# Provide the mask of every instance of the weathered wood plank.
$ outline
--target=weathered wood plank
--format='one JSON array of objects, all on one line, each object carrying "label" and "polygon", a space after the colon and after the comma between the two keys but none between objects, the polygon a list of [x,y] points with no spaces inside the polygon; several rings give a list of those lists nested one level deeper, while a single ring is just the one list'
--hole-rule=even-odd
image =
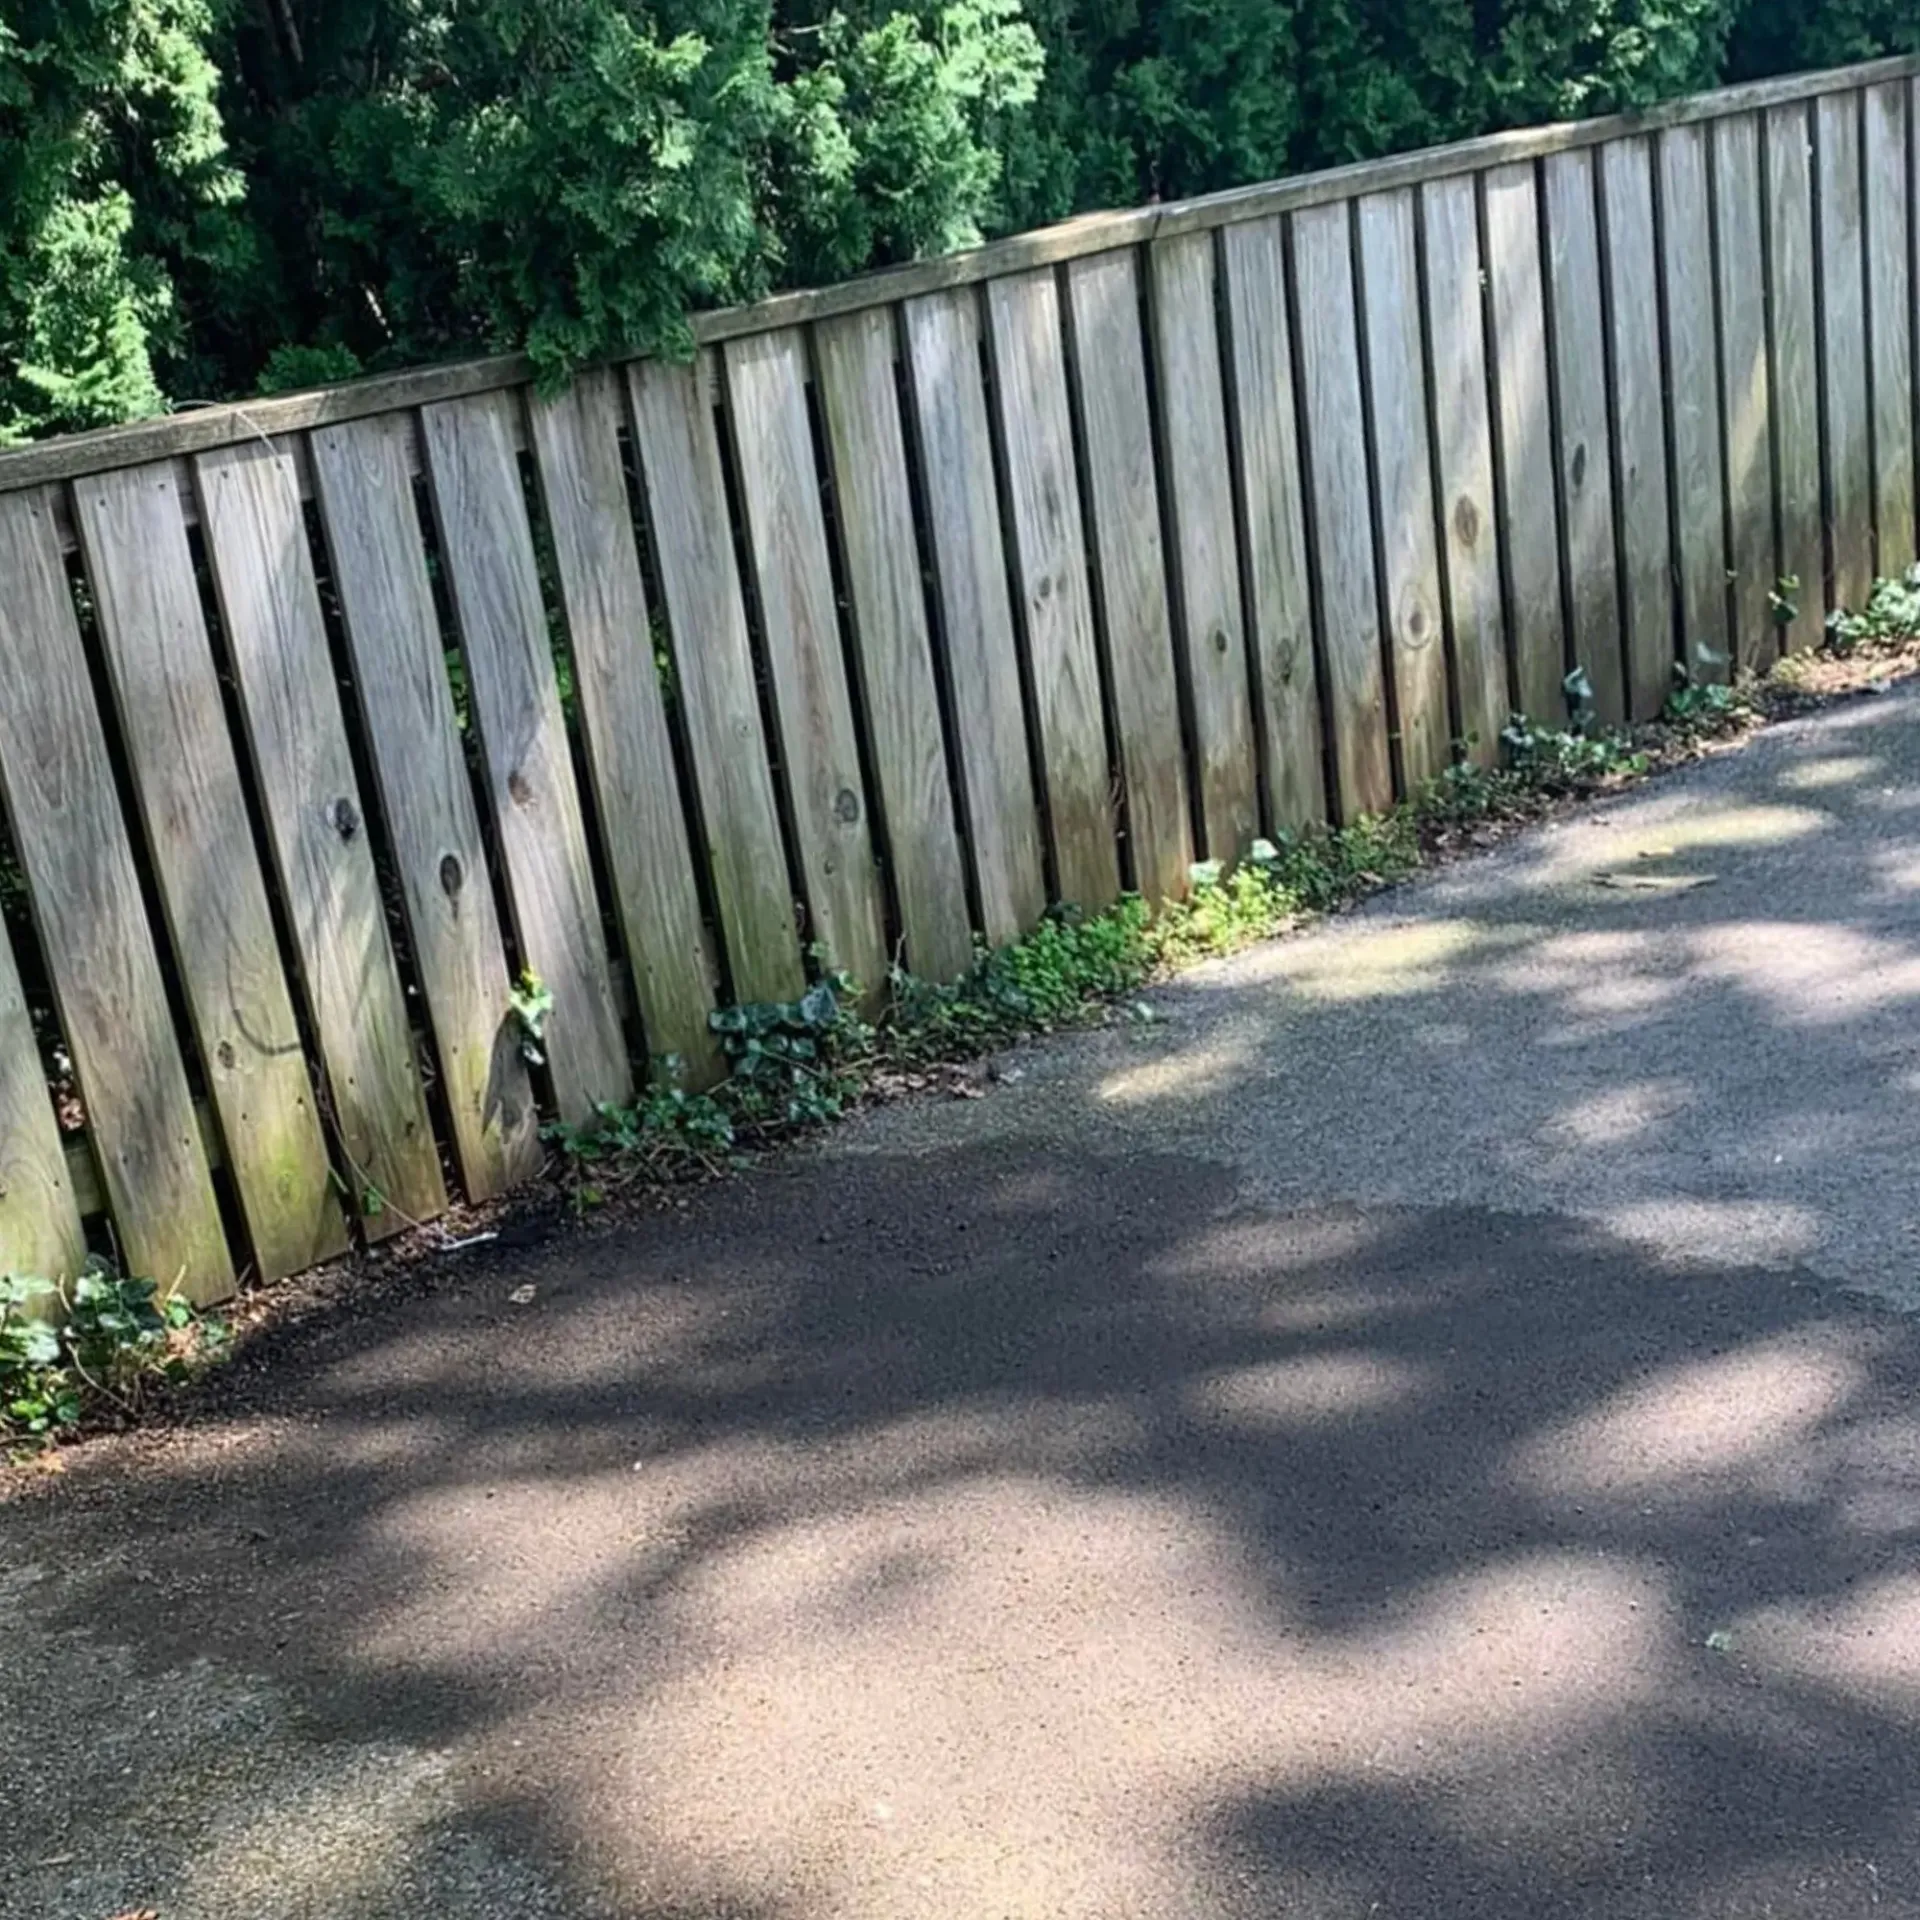
[{"label": "weathered wood plank", "polygon": [[1544,163],[1544,207],[1548,238],[1547,279],[1554,364],[1556,468],[1562,509],[1563,559],[1572,656],[1592,686],[1596,717],[1614,727],[1626,718],[1626,685],[1616,555],[1602,276],[1592,154],[1580,152],[1552,157]]},{"label": "weathered wood plank", "polygon": [[1659,266],[1650,146],[1643,138],[1610,143],[1600,151],[1600,190],[1604,210],[1609,339],[1614,385],[1613,459],[1621,572],[1627,705],[1631,719],[1644,722],[1658,714],[1670,695],[1676,650],[1669,494],[1659,302]]},{"label": "weathered wood plank", "polygon": [[646,1041],[659,1073],[703,1087],[719,1074],[720,1058],[707,1018],[715,1004],[713,969],[660,681],[619,439],[625,409],[616,375],[598,368],[579,375],[563,394],[531,404],[532,441],[571,647],[582,731],[607,861]]},{"label": "weathered wood plank", "polygon": [[633,1085],[593,879],[516,450],[518,395],[489,394],[433,405],[420,413],[430,491],[482,747],[509,904],[523,959],[554,999],[541,1041],[560,1118],[576,1125],[590,1118],[600,1104],[629,1099]]},{"label": "weathered wood plank", "polygon": [[1414,200],[1410,189],[1369,197],[1358,203],[1362,303],[1371,403],[1378,545],[1382,561],[1388,648],[1394,674],[1401,774],[1407,791],[1414,791],[1443,771],[1450,757],[1451,732],[1420,313]]},{"label": "weathered wood plank", "polygon": [[1314,589],[1328,688],[1336,797],[1342,822],[1388,807],[1393,797],[1382,652],[1382,631],[1373,554],[1357,317],[1348,209],[1337,206],[1294,216],[1291,233],[1301,368]]},{"label": "weathered wood plank", "polygon": [[814,333],[816,372],[836,493],[854,655],[908,968],[923,978],[950,982],[972,965],[973,949],[963,858],[946,758],[895,370],[894,320],[888,311],[869,311],[824,323]]},{"label": "weathered wood plank", "polygon": [[725,348],[724,364],[749,556],[755,579],[787,791],[812,934],[831,966],[851,972],[875,1006],[887,984],[888,953],[881,885],[869,823],[807,408],[806,337],[796,330],[743,338]]},{"label": "weathered wood plank", "polygon": [[1889,82],[1864,94],[1865,234],[1873,454],[1875,561],[1877,574],[1892,576],[1902,573],[1915,558],[1915,462],[1908,126],[1908,86]]},{"label": "weathered wood plank", "polygon": [[129,768],[204,1077],[215,1108],[255,1263],[264,1279],[278,1279],[343,1252],[346,1232],[249,823],[176,490],[166,468],[120,470],[74,483],[75,513]]},{"label": "weathered wood plank", "polygon": [[1725,682],[1730,676],[1724,469],[1719,419],[1719,383],[1706,137],[1703,130],[1689,127],[1662,134],[1659,149],[1661,251],[1660,278],[1666,313],[1667,381],[1676,565],[1683,657],[1694,682]]},{"label": "weathered wood plank", "polygon": [[1868,378],[1859,94],[1823,97],[1817,104],[1815,126],[1815,182],[1818,243],[1826,542],[1831,599],[1839,606],[1856,608],[1864,604],[1873,575],[1872,528],[1873,486]]},{"label": "weathered wood plank", "polygon": [[1085,444],[1085,468],[1096,577],[1124,791],[1134,887],[1151,903],[1183,897],[1194,857],[1140,306],[1137,255],[1125,250],[1073,263],[1066,271],[1073,363]]},{"label": "weathered wood plank", "polygon": [[1732,640],[1735,665],[1743,670],[1765,670],[1777,655],[1779,630],[1770,605],[1775,582],[1770,385],[1764,267],[1762,175],[1758,121],[1744,116],[1712,127],[1722,388],[1733,617]]},{"label": "weathered wood plank", "polygon": [[199,456],[195,476],[206,547],[281,899],[286,905],[296,965],[318,1050],[326,1110],[358,1179],[390,1198],[393,1206],[364,1221],[371,1237],[402,1230],[407,1216],[438,1211],[444,1200],[439,1155],[418,1074],[413,1033],[392,947],[317,591],[295,466],[286,449],[256,442]]},{"label": "weathered wood plank", "polygon": [[108,758],[48,497],[40,491],[0,496],[0,676],[0,784],[66,1042],[71,1052],[127,1269],[201,1303],[223,1298],[234,1289],[234,1269],[194,1120],[188,1084]]},{"label": "weathered wood plank", "polygon": [[1204,231],[1157,243],[1150,250],[1154,346],[1161,406],[1159,427],[1172,538],[1171,553],[1178,654],[1186,682],[1194,732],[1194,784],[1205,855],[1230,862],[1242,856],[1258,830],[1258,777],[1217,323],[1213,237]]},{"label": "weathered wood plank", "polygon": [[1275,832],[1294,830],[1325,819],[1328,807],[1315,654],[1290,326],[1286,295],[1286,238],[1282,221],[1272,218],[1225,229],[1222,243],[1231,352],[1230,402],[1246,596],[1268,827]]},{"label": "weathered wood plank", "polygon": [[984,937],[995,947],[1018,938],[1036,923],[1046,906],[1041,846],[982,380],[979,315],[974,295],[962,292],[913,300],[902,311],[952,710],[962,803]]},{"label": "weathered wood plank", "polygon": [[[411,480],[410,419],[396,415],[317,431],[311,441],[316,491],[353,669],[355,692],[396,867],[414,964],[430,1018],[457,1160],[469,1198],[489,1199],[539,1170],[538,1116],[511,1017],[505,953],[448,677]],[[429,1192],[405,1211],[424,1220],[437,1206]]]},{"label": "weathered wood plank", "polygon": [[1062,900],[1092,911],[1103,908],[1119,895],[1119,873],[1109,765],[1074,458],[1056,281],[1044,272],[990,283],[987,292],[1000,440],[1004,450],[1009,520],[1036,718],[1055,878]]},{"label": "weathered wood plank", "polygon": [[805,986],[792,897],[733,544],[712,400],[712,363],[704,355],[687,367],[645,362],[629,370],[629,390],[690,754],[734,996],[741,1001],[788,1001]]},{"label": "weathered wood plank", "polygon": [[0,1276],[64,1279],[78,1272],[87,1257],[81,1215],[51,1100],[45,1064],[41,1058],[13,950],[4,926],[0,926]]},{"label": "weathered wood plank", "polygon": [[1809,122],[1805,107],[1789,107],[1768,114],[1762,126],[1767,185],[1769,346],[1777,495],[1776,586],[1792,616],[1781,631],[1781,644],[1793,651],[1820,644],[1827,614],[1824,568],[1815,240]]},{"label": "weathered wood plank", "polygon": [[1502,609],[1490,407],[1487,388],[1485,306],[1474,184],[1469,180],[1448,180],[1422,190],[1426,318],[1433,381],[1432,390],[1448,607],[1460,724],[1470,758],[1486,766],[1500,758],[1500,737],[1511,711]]},{"label": "weathered wood plank", "polygon": [[1490,171],[1482,181],[1486,268],[1491,295],[1497,472],[1509,637],[1514,663],[1513,681],[1521,710],[1538,724],[1560,724],[1565,720],[1565,664],[1548,359],[1534,170],[1529,164]]}]

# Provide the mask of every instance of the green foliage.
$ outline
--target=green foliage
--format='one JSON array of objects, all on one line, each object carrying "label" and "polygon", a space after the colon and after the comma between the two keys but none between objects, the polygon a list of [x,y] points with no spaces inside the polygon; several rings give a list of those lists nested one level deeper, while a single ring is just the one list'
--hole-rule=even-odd
[{"label": "green foliage", "polygon": [[833,972],[791,1003],[754,1003],[717,1010],[708,1017],[729,1068],[725,1079],[712,1092],[692,1092],[670,1081],[649,1086],[634,1104],[601,1103],[587,1126],[557,1124],[546,1129],[581,1205],[595,1205],[605,1198],[607,1188],[640,1176],[663,1177],[725,1165],[742,1146],[836,1119],[859,1092],[875,1038],[855,1007],[857,988],[847,975]]},{"label": "green foliage", "polygon": [[1915,566],[1899,577],[1877,579],[1871,590],[1865,607],[1857,611],[1837,609],[1828,617],[1825,641],[1832,652],[1843,656],[1874,647],[1900,646],[1920,636],[1920,566]]},{"label": "green foliage", "polygon": [[98,1417],[137,1415],[159,1389],[177,1385],[227,1354],[232,1336],[224,1321],[198,1313],[178,1294],[159,1295],[153,1281],[122,1276],[94,1262],[68,1286],[34,1277],[0,1276],[0,1437],[39,1446]]},{"label": "green foliage", "polygon": [[[1636,107],[1715,84],[1724,72],[1729,30],[1746,15],[1786,9],[1787,0],[1387,0],[1178,0],[1146,7],[1119,0],[1036,0],[1028,9],[1047,51],[1047,81],[1031,114],[1009,131],[1006,201],[1014,225],[1061,215],[1079,208],[1183,196],[1507,127]],[[1869,37],[1895,29],[1877,19],[1861,29]],[[1898,0],[1855,0],[1889,14]]]},{"label": "green foliage", "polygon": [[1663,708],[1662,719],[1669,725],[1689,735],[1702,736],[1725,731],[1752,711],[1752,703],[1743,690],[1724,683],[1695,683],[1683,662],[1675,663],[1674,688]]},{"label": "green foliage", "polygon": [[849,976],[838,972],[816,983],[797,1002],[749,1004],[715,1011],[709,1018],[730,1066],[723,1090],[737,1125],[760,1130],[811,1126],[838,1117],[858,1089],[857,1059],[869,1049],[871,1034],[852,1006],[857,990]]},{"label": "green foliage", "polygon": [[1548,794],[1574,793],[1611,780],[1645,773],[1649,765],[1648,756],[1624,734],[1606,731],[1592,735],[1540,727],[1516,714],[1500,735],[1508,768],[1533,791]]},{"label": "green foliage", "polygon": [[517,1031],[520,1052],[528,1065],[541,1066],[545,1064],[544,1040],[546,1023],[554,1008],[555,1000],[552,991],[534,969],[524,966],[518,979],[509,992],[509,1011]]},{"label": "green foliage", "polygon": [[934,985],[900,971],[893,976],[890,1012],[882,1025],[881,1039],[890,1060],[907,1065],[969,1057],[1030,1034],[1053,1030],[1085,1018],[1089,1009],[1138,985],[1151,971],[1154,959],[1152,926],[1144,903],[1131,895],[1105,913],[1090,917],[1071,910],[1057,910],[1022,940],[994,950],[982,950],[969,974],[951,985]]},{"label": "green foliage", "polygon": [[526,348],[548,380],[603,352],[684,348],[688,310],[939,251],[1078,210],[1186,195],[1518,124],[1645,104],[1723,80],[1920,45],[1912,0],[1024,0],[742,0],[12,0],[0,24],[0,442],[125,418],[180,402],[265,392],[491,348]]},{"label": "green foliage", "polygon": [[232,241],[226,215],[241,193],[240,179],[227,165],[216,98],[219,77],[206,49],[212,20],[203,0],[96,0],[80,6],[57,0],[14,0],[0,19],[0,445],[52,431],[104,424],[156,410],[162,402],[154,360],[177,340],[181,323],[173,279],[181,270],[222,256]]}]

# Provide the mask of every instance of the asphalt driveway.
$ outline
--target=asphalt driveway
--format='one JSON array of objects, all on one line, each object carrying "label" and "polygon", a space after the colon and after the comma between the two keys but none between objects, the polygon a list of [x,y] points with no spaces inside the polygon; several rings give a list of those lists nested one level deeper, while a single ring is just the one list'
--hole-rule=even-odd
[{"label": "asphalt driveway", "polygon": [[1023,1052],[987,1099],[906,1102],[651,1221],[451,1264],[375,1314],[318,1315],[185,1436],[97,1452],[0,1511],[0,1913],[23,1920],[422,1920],[428,1916],[779,1920],[1156,1920],[1920,1915],[1920,691],[1839,708],[1152,996],[1154,1016]]}]

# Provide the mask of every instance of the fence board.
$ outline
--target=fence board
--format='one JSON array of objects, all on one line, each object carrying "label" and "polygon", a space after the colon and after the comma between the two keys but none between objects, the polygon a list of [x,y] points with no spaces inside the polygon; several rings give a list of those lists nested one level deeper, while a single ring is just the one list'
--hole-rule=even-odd
[{"label": "fence board", "polygon": [[0,496],[0,686],[0,779],[18,858],[27,879],[37,929],[127,1269],[203,1303],[230,1294],[235,1280],[114,782],[61,556],[51,497],[39,491]]},{"label": "fence board", "polygon": [[428,477],[453,609],[463,648],[511,912],[523,961],[550,990],[554,1003],[541,1040],[560,1118],[579,1125],[602,1103],[628,1100],[633,1084],[595,892],[515,444],[518,395],[489,394],[435,404],[420,413]]},{"label": "fence board", "polygon": [[1040,839],[982,381],[979,314],[972,292],[928,295],[905,304],[903,321],[952,709],[954,746],[983,934],[995,947],[1017,939],[1035,923],[1046,905]]},{"label": "fence board", "polygon": [[1637,722],[1655,717],[1670,695],[1676,642],[1658,280],[1659,272],[1650,147],[1644,138],[1608,144],[1600,153],[1600,188],[1604,222],[1608,339],[1614,390],[1614,457],[1627,707]]},{"label": "fence board", "polygon": [[1565,719],[1565,666],[1544,297],[1534,169],[1519,164],[1489,172],[1482,181],[1486,268],[1491,296],[1496,445],[1508,635],[1514,662],[1513,680],[1520,709],[1535,722],[1558,725]]},{"label": "fence board", "polygon": [[1890,576],[1901,574],[1915,558],[1915,465],[1907,85],[1893,82],[1867,90],[1864,96],[1865,242],[1870,362],[1876,572]]},{"label": "fence board", "polygon": [[1721,345],[1721,394],[1727,498],[1733,659],[1741,669],[1764,670],[1777,654],[1778,630],[1770,609],[1775,578],[1769,375],[1766,328],[1760,144],[1757,120],[1746,116],[1715,125],[1711,130]]},{"label": "fence board", "polygon": [[1096,910],[1118,897],[1119,881],[1109,766],[1072,442],[1057,286],[1050,270],[989,283],[988,305],[1000,435],[1005,457],[1009,524],[1014,546],[1056,879],[1061,899]]},{"label": "fence board", "polygon": [[1421,190],[1425,322],[1432,373],[1433,430],[1447,605],[1459,724],[1469,757],[1483,765],[1493,765],[1500,755],[1500,737],[1511,711],[1504,637],[1490,411],[1487,387],[1485,309],[1475,190],[1471,180],[1450,180]]},{"label": "fence board", "polygon": [[343,1252],[346,1233],[252,836],[171,468],[122,469],[73,483],[75,513],[130,771],[188,1012],[255,1262],[264,1279],[280,1278]]},{"label": "fence board", "polygon": [[706,1085],[719,1075],[719,1053],[707,1019],[715,1003],[712,964],[660,682],[619,437],[625,411],[616,375],[605,369],[583,371],[558,397],[534,399],[530,417],[535,458],[570,640],[583,741],[611,880],[647,1047],[663,1071],[676,1061],[691,1085]]},{"label": "fence board", "polygon": [[884,914],[842,648],[807,405],[805,336],[790,329],[730,342],[723,354],[748,550],[759,605],[786,788],[812,936],[833,968],[846,970],[862,983],[871,1006],[886,989],[888,958]]},{"label": "fence board", "polygon": [[816,372],[834,481],[854,655],[908,967],[925,979],[955,980],[972,964],[973,950],[963,859],[947,766],[895,370],[894,317],[883,309],[823,322],[814,333]]},{"label": "fence board", "polygon": [[1556,466],[1562,512],[1564,576],[1571,654],[1591,684],[1598,719],[1615,726],[1626,718],[1626,690],[1615,545],[1614,506],[1601,261],[1592,155],[1579,152],[1551,157],[1543,163],[1543,198],[1548,241],[1547,277],[1553,361]]},{"label": "fence board", "polygon": [[[541,1162],[537,1110],[509,1017],[509,982],[491,883],[449,682],[412,488],[408,417],[398,415],[316,431],[310,440],[316,490],[354,675],[357,702],[396,868],[413,959],[432,1028],[456,1157],[469,1198],[489,1199],[536,1172]],[[395,1209],[424,1220],[444,1205],[435,1168],[433,1185],[410,1202],[393,1195]]]},{"label": "fence board", "polygon": [[[295,957],[323,1074],[324,1107],[354,1168],[405,1212],[436,1210],[442,1190],[438,1152],[419,1079],[407,1007],[393,954],[323,622],[293,458],[284,448],[255,443],[198,456],[195,472],[202,527],[280,897],[286,903]],[[391,1210],[365,1221],[374,1238],[407,1224]]]},{"label": "fence board", "polygon": [[1286,302],[1286,238],[1282,220],[1272,218],[1225,229],[1222,239],[1230,344],[1232,440],[1240,511],[1242,555],[1268,827],[1276,832],[1294,830],[1324,819],[1327,805],[1292,358],[1292,333]]},{"label": "fence board", "polygon": [[1803,106],[1775,109],[1763,121],[1767,199],[1767,254],[1771,400],[1773,411],[1777,512],[1776,585],[1792,614],[1780,637],[1790,651],[1817,645],[1823,636],[1827,607],[1824,579],[1818,340],[1811,150],[1807,110]]},{"label": "fence board", "polygon": [[48,1087],[47,1077],[9,937],[0,925],[0,1276],[64,1279],[77,1273],[87,1256],[81,1217]]},{"label": "fence board", "polygon": [[1819,100],[1815,118],[1815,182],[1819,272],[1820,359],[1823,399],[1824,488],[1828,569],[1832,600],[1843,607],[1861,607],[1871,584],[1873,488],[1868,384],[1859,95],[1845,94]]},{"label": "fence board", "polygon": [[1388,806],[1393,796],[1382,651],[1381,620],[1374,571],[1359,346],[1348,209],[1336,206],[1294,216],[1292,241],[1302,378],[1308,496],[1311,503],[1314,600],[1319,611],[1333,740],[1334,784],[1342,822]]},{"label": "fence board", "polygon": [[1185,676],[1193,719],[1196,797],[1204,852],[1208,858],[1231,861],[1243,855],[1258,829],[1258,779],[1217,320],[1214,243],[1208,232],[1157,242],[1150,250],[1152,329],[1161,406],[1159,423],[1172,535],[1171,555],[1178,655]]},{"label": "fence board", "polygon": [[1662,134],[1659,149],[1661,284],[1665,303],[1674,544],[1683,658],[1694,681],[1724,682],[1731,674],[1727,600],[1726,500],[1720,428],[1713,266],[1706,143],[1703,130],[1691,127]]},{"label": "fence board", "polygon": [[1133,885],[1151,903],[1183,896],[1194,857],[1150,406],[1141,325],[1137,255],[1123,251],[1074,263],[1066,270],[1074,368],[1085,447],[1085,472],[1097,587],[1125,799]]},{"label": "fence board", "polygon": [[733,548],[719,443],[710,400],[712,361],[705,355],[687,367],[645,362],[629,370],[630,393],[691,758],[734,995],[743,1002],[791,1000],[805,986],[787,867]]},{"label": "fence board", "polygon": [[1377,528],[1389,656],[1394,674],[1401,775],[1410,792],[1439,774],[1449,762],[1451,733],[1420,314],[1414,200],[1410,189],[1361,200],[1358,215]]}]

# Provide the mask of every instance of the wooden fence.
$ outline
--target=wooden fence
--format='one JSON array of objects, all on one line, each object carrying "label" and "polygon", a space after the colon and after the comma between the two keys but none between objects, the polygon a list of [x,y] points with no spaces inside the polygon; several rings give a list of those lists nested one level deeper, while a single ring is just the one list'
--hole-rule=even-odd
[{"label": "wooden fence", "polygon": [[[247,1267],[276,1277],[534,1175],[542,1113],[579,1121],[670,1053],[711,1074],[710,1008],[795,994],[815,952],[875,983],[893,961],[948,977],[1061,901],[1177,896],[1196,858],[1237,856],[1253,837],[1383,807],[1466,750],[1487,757],[1511,709],[1553,721],[1577,665],[1607,721],[1658,710],[1678,660],[1707,680],[1817,638],[1827,611],[1915,558],[1916,61],[1734,89],[1637,117],[1514,134],[1191,202],[1085,219],[962,255],[701,318],[694,363],[604,367],[544,400],[516,360],[470,363],[153,421],[0,455],[0,796],[29,903],[0,942],[0,1270],[67,1272],[106,1216],[126,1265],[213,1299]],[[554,991],[544,1066],[530,1075],[508,1007],[522,965]]]}]

